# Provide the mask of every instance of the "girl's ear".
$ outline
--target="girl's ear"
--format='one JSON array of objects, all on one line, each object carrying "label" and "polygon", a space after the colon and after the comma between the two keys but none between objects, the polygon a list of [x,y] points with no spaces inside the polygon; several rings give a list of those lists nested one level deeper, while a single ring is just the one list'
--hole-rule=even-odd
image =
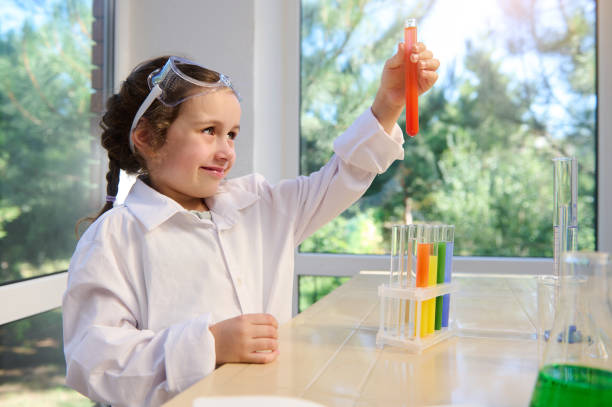
[{"label": "girl's ear", "polygon": [[146,123],[143,119],[137,126],[134,130],[132,134],[132,138],[134,145],[135,149],[145,158],[151,157],[154,152],[150,142],[150,132]]}]

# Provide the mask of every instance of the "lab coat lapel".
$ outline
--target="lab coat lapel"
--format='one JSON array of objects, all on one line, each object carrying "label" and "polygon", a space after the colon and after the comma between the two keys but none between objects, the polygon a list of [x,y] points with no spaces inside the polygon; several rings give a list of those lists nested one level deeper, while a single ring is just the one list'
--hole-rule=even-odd
[{"label": "lab coat lapel", "polygon": [[182,206],[170,198],[158,192],[149,186],[139,178],[138,178],[129,193],[126,199],[125,204],[133,215],[144,225],[147,231],[150,231],[166,221],[176,213],[185,210]]},{"label": "lab coat lapel", "polygon": [[228,182],[222,183],[214,196],[205,199],[207,205],[212,215],[213,220],[219,231],[229,229],[239,220],[239,211],[252,205],[260,198],[257,195]]}]

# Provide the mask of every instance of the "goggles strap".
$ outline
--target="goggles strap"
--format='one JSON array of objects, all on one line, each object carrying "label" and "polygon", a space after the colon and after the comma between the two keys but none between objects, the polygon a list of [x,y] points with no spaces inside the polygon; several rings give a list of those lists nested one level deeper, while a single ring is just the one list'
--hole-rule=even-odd
[{"label": "goggles strap", "polygon": [[150,92],[139,108],[133,120],[130,131],[129,136],[129,142],[130,150],[135,154],[135,149],[133,139],[133,132],[137,125],[140,119],[156,98],[157,98],[162,94],[162,89],[156,84],[151,90]]}]

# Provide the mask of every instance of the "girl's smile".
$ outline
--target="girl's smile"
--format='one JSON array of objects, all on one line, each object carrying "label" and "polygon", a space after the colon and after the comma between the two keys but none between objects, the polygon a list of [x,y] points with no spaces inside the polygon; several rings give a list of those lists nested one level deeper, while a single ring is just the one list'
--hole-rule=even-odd
[{"label": "girl's smile", "polygon": [[222,178],[224,177],[226,172],[225,168],[221,167],[200,167],[214,177],[218,178]]}]

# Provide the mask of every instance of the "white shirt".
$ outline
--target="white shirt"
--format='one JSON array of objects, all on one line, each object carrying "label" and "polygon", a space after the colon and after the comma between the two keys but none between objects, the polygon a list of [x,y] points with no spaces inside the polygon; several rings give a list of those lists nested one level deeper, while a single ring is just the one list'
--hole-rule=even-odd
[{"label": "white shirt", "polygon": [[368,109],[334,143],[335,154],[323,168],[307,177],[303,176],[271,186],[259,175],[250,175],[223,182],[214,196],[205,199],[213,220],[200,218],[138,179],[124,203],[104,214],[91,225],[80,240],[70,263],[68,285],[63,299],[64,345],[67,368],[67,385],[95,400],[118,406],[159,405],[213,371],[216,361],[214,339],[208,328],[212,324],[241,314],[266,312],[274,315],[281,324],[291,318],[295,247],[317,229],[341,213],[364,193],[377,173],[383,173],[395,159],[403,159],[403,135],[397,124],[389,136]]}]

